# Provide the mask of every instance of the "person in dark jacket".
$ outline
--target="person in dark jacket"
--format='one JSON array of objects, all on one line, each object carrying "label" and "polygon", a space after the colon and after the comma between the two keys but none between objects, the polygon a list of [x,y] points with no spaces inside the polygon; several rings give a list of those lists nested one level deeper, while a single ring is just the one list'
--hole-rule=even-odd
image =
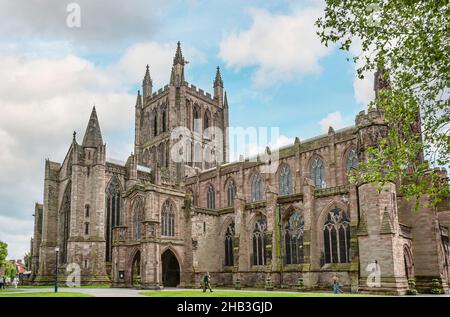
[{"label": "person in dark jacket", "polygon": [[211,288],[210,281],[210,277],[209,272],[206,272],[206,273],[203,278],[203,292],[206,292],[207,288],[208,290],[209,288],[210,292],[213,292]]}]

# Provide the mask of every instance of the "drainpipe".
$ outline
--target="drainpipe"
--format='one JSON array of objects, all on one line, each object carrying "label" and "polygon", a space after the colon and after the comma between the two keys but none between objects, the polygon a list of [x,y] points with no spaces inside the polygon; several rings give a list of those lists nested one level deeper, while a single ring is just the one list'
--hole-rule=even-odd
[{"label": "drainpipe", "polygon": [[[359,184],[356,184],[356,189],[357,207],[358,221],[357,230],[358,230],[361,218],[360,206],[359,189]],[[359,288],[359,279],[361,275],[361,272],[360,263],[358,263],[358,279],[357,284]],[[359,242],[358,245],[358,260],[359,258]],[[357,236],[357,231],[356,233],[356,238]]]}]

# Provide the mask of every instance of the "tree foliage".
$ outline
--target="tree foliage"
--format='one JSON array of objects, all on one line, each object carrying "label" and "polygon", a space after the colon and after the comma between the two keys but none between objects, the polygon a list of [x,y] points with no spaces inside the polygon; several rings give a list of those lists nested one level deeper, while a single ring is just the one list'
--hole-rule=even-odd
[{"label": "tree foliage", "polygon": [[5,276],[12,278],[16,277],[17,272],[17,268],[13,262],[14,261],[6,260],[6,258],[8,254],[8,247],[7,243],[0,241],[0,271],[3,271]]},{"label": "tree foliage", "polygon": [[26,254],[25,252],[24,259],[24,264],[26,269],[29,270],[30,270],[31,264],[31,255],[28,251]]},{"label": "tree foliage", "polygon": [[325,15],[317,20],[318,34],[325,45],[337,43],[342,50],[350,52],[355,45],[360,46],[361,54],[352,57],[357,66],[357,76],[362,79],[369,73],[380,70],[380,80],[389,86],[385,89],[379,90],[374,101],[368,106],[381,111],[389,128],[387,135],[377,147],[368,148],[369,159],[359,165],[359,173],[352,179],[356,182],[384,183],[395,180],[399,185],[399,190],[409,198],[418,198],[425,194],[430,197],[432,203],[436,204],[449,195],[449,183],[445,173],[434,167],[450,165],[450,108],[449,104],[450,62],[449,22],[450,10],[449,0],[398,0],[394,1],[382,0],[326,0]]},{"label": "tree foliage", "polygon": [[6,258],[8,254],[8,247],[7,243],[0,241],[0,268],[5,267],[6,263]]}]

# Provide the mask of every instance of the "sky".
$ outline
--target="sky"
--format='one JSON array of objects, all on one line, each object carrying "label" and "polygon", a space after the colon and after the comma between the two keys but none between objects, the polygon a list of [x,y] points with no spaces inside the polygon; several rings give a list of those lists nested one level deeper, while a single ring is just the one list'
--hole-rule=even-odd
[{"label": "sky", "polygon": [[[279,127],[279,136],[269,144],[283,146],[294,142],[295,137],[306,139],[328,131],[329,125],[336,129],[354,124],[355,115],[363,109],[373,97],[373,77],[369,74],[363,81],[356,78],[355,66],[347,54],[334,47],[326,47],[319,41],[314,23],[323,13],[324,2],[320,0],[185,0],[75,1],[53,0],[0,0],[0,240],[9,244],[9,259],[20,259],[29,251],[33,228],[34,204],[43,200],[44,167],[45,158],[61,163],[69,148],[74,130],[81,143],[92,107],[96,107],[108,157],[124,161],[133,150],[134,134],[134,105],[145,71],[145,66],[149,64],[155,91],[168,83],[177,41],[181,42],[184,58],[190,62],[185,68],[186,81],[211,93],[216,67],[220,67],[230,109],[230,127]],[[359,54],[356,46],[350,53]]]}]

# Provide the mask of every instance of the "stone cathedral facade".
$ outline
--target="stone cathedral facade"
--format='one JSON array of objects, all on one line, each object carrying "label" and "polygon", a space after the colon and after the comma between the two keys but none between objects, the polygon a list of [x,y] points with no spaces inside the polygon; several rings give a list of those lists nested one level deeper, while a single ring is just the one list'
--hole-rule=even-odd
[{"label": "stone cathedral facade", "polygon": [[[164,287],[198,287],[203,273],[209,271],[214,286],[269,287],[295,288],[302,283],[305,290],[329,289],[334,275],[338,274],[343,288],[354,291],[406,294],[409,280],[415,279],[417,290],[425,292],[430,291],[433,279],[438,279],[441,290],[449,292],[449,244],[450,206],[448,202],[434,209],[422,203],[420,211],[413,211],[413,205],[398,193],[395,182],[385,185],[381,191],[369,184],[356,186],[349,183],[348,176],[360,161],[367,159],[367,148],[375,144],[386,134],[387,128],[380,111],[361,112],[356,116],[355,125],[338,131],[330,127],[328,133],[302,142],[298,141],[278,150],[278,159],[274,162],[270,148],[255,159],[243,158],[236,162],[229,162],[229,107],[220,72],[216,71],[212,95],[185,81],[185,60],[178,42],[169,84],[154,92],[148,65],[142,85],[142,95],[138,93],[135,108],[135,149],[125,162],[107,159],[107,148],[103,139],[96,110],[92,111],[82,143],[78,143],[75,133],[64,161],[59,163],[46,160],[43,203],[35,206],[35,228],[31,246],[33,281],[38,284],[53,283],[57,246],[59,275],[69,274],[72,262],[79,266],[82,283],[110,283],[115,287],[138,287],[156,289]],[[208,132],[211,126],[226,132],[217,134]],[[266,173],[264,167],[275,166],[274,172]],[[181,126],[186,133],[173,134]],[[185,145],[174,150],[176,143]],[[376,90],[383,86],[376,82]]]}]

